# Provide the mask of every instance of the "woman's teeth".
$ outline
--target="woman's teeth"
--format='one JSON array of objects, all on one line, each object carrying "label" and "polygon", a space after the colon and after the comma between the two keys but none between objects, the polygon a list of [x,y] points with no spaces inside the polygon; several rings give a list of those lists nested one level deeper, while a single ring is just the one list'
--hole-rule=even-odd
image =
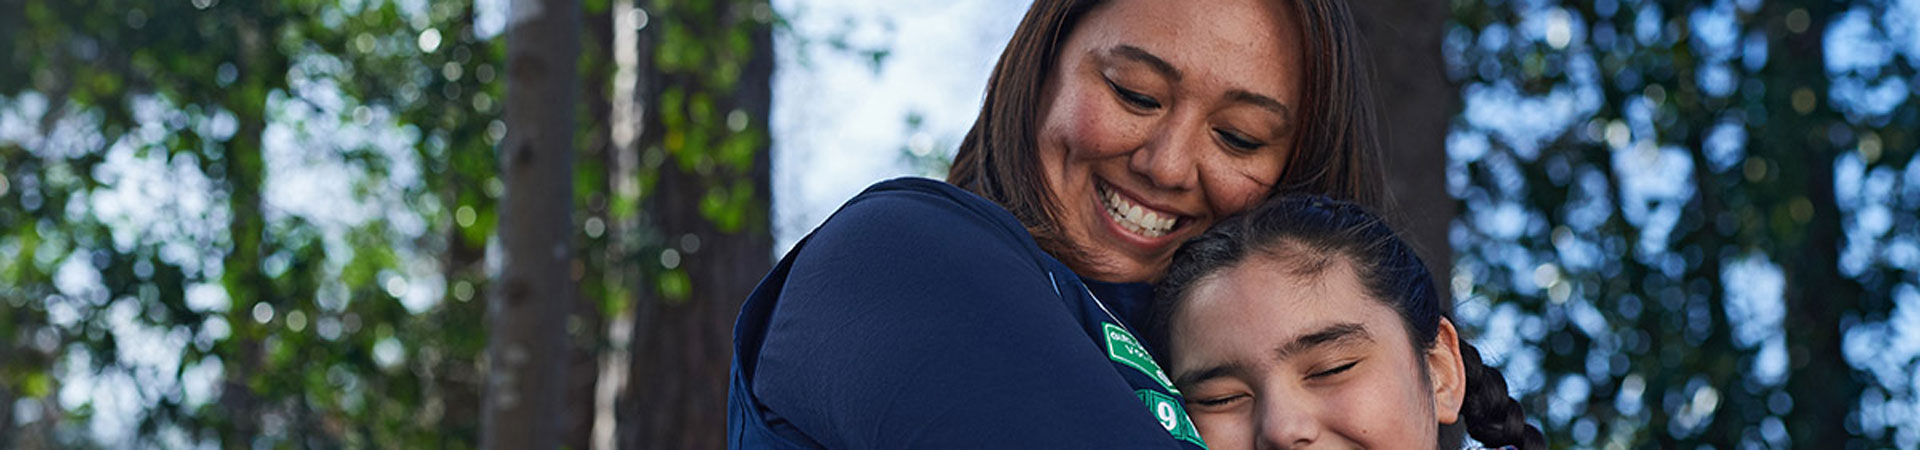
[{"label": "woman's teeth", "polygon": [[1107,211],[1114,221],[1131,232],[1150,238],[1155,238],[1166,235],[1177,222],[1177,216],[1163,214],[1141,206],[1114,192],[1113,190],[1101,189]]}]

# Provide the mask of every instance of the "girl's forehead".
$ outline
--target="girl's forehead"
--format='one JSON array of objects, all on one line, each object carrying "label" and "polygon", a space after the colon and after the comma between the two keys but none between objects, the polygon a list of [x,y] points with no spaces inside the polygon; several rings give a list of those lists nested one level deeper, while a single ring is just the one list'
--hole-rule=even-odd
[{"label": "girl's forehead", "polygon": [[1331,319],[1359,320],[1367,317],[1386,324],[1399,325],[1399,316],[1392,306],[1372,296],[1358,276],[1350,260],[1344,256],[1309,262],[1317,268],[1303,270],[1299,254],[1264,254],[1256,252],[1242,262],[1226,268],[1195,283],[1176,315],[1175,320],[1195,319],[1201,321],[1195,325],[1208,325],[1225,321],[1249,321],[1249,325],[1270,329],[1287,329],[1302,328]]}]

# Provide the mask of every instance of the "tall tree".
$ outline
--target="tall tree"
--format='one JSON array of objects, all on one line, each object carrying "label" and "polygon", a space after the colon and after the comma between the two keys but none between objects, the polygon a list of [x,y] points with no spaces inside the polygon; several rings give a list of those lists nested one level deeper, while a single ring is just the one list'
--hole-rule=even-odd
[{"label": "tall tree", "polygon": [[1447,238],[1457,201],[1447,193],[1447,165],[1445,143],[1451,117],[1459,110],[1458,92],[1443,70],[1441,43],[1445,32],[1449,10],[1444,2],[1419,2],[1411,4],[1388,2],[1353,2],[1357,23],[1367,45],[1361,50],[1373,64],[1371,77],[1381,131],[1385,173],[1394,208],[1387,214],[1397,218],[1437,280],[1442,298],[1450,298],[1452,248]]},{"label": "tall tree", "polygon": [[503,255],[501,271],[490,306],[489,368],[482,436],[483,447],[501,449],[546,448],[558,445],[562,439],[567,358],[567,320],[577,291],[569,272],[573,258],[572,235],[574,106],[577,93],[581,14],[579,2],[567,0],[515,0],[507,34],[507,61],[506,138],[498,148],[505,193],[501,200],[499,235]]},{"label": "tall tree", "polygon": [[732,323],[744,298],[772,264],[768,203],[771,197],[767,129],[771,96],[773,11],[766,1],[654,1],[638,3],[647,24],[636,36],[637,68],[634,93],[640,124],[635,149],[642,163],[640,189],[645,195],[644,217],[656,233],[640,256],[647,274],[633,311],[628,378],[618,401],[621,448],[717,448],[725,446],[726,400]]}]

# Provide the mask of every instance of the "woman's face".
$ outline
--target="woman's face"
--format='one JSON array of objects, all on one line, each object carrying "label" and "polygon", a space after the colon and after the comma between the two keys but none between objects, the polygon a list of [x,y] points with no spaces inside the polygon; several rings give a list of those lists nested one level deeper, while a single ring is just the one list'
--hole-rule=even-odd
[{"label": "woman's face", "polygon": [[1151,281],[1162,275],[1175,247],[1223,217],[1242,211],[1263,198],[1277,181],[1295,141],[1303,62],[1297,22],[1291,10],[1272,1],[1236,0],[1201,2],[1136,0],[1114,0],[1093,9],[1071,32],[1046,83],[1037,145],[1042,168],[1055,205],[1060,236],[1078,252],[1066,262],[1084,277],[1115,282]]},{"label": "woman's face", "polygon": [[1307,448],[1435,448],[1439,423],[1454,423],[1465,388],[1454,329],[1444,318],[1432,350],[1416,350],[1398,314],[1385,304],[1368,297],[1347,262],[1335,258],[1317,274],[1300,275],[1294,266],[1278,264],[1267,258],[1259,257],[1199,282],[1170,323],[1171,376],[1185,395],[1187,409],[1204,440],[1215,450]]}]

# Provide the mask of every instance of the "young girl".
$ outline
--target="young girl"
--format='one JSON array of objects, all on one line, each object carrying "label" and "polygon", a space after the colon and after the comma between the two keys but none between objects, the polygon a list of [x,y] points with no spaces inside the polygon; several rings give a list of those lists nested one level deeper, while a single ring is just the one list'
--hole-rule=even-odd
[{"label": "young girl", "polygon": [[1224,223],[1183,246],[1158,291],[1156,326],[1175,386],[1185,394],[1186,410],[1211,449],[1336,447],[1403,448],[1461,448],[1461,427],[1487,447],[1546,448],[1541,433],[1526,423],[1521,406],[1508,395],[1501,373],[1483,365],[1477,350],[1459,337],[1436,293],[1433,280],[1413,251],[1376,217],[1351,203],[1304,196],[1280,198]]}]

